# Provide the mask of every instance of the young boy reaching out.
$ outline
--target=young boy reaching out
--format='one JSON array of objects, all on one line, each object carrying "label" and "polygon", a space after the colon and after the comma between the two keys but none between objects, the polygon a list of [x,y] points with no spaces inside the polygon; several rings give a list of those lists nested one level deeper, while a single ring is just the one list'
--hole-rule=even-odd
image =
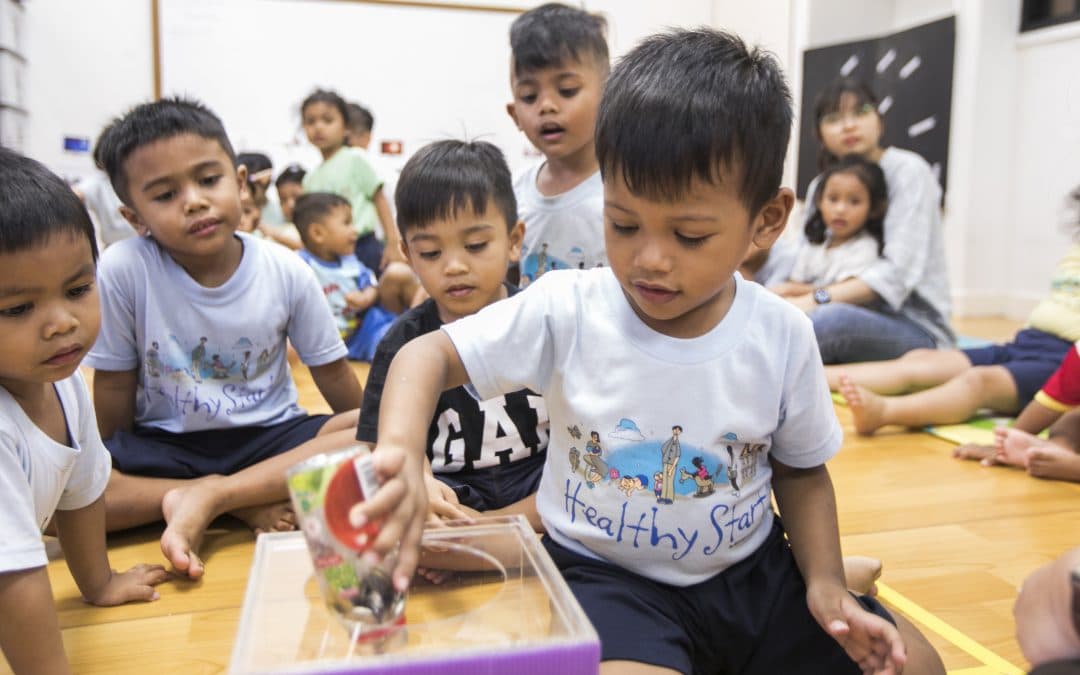
[{"label": "young boy reaching out", "polygon": [[[94,388],[100,430],[114,462],[106,497],[110,530],[166,519],[168,524],[161,541],[164,554],[176,568],[194,578],[204,573],[197,551],[205,529],[216,516],[231,511],[257,531],[293,528],[293,518],[285,497],[284,470],[302,457],[289,452],[316,435],[354,427],[363,390],[345,359],[346,350],[313,272],[291,251],[235,232],[240,219],[240,187],[245,179],[244,168],[234,169],[235,156],[219,119],[198,103],[174,99],[139,105],[114,123],[103,139],[105,167],[125,206],[121,211],[142,236],[123,241],[102,258],[101,273],[103,331],[86,362],[96,369]],[[287,338],[311,370],[314,382],[338,416],[310,415],[300,408],[286,358]]]},{"label": "young boy reaching out", "polygon": [[[524,225],[518,220],[510,173],[501,152],[488,142],[442,141],[425,147],[409,160],[399,178],[396,196],[399,229],[404,252],[431,298],[399,318],[379,345],[368,379],[356,439],[374,445],[377,440],[382,396],[388,368],[398,351],[411,341],[518,292],[516,288],[503,282],[507,265],[518,258]],[[483,511],[490,514],[523,513],[538,527],[533,500],[541,475],[549,431],[547,412],[542,398],[526,388],[481,401],[464,386],[442,392],[427,431],[426,456],[431,470],[425,472],[431,509],[436,515],[452,517]]]},{"label": "young boy reaching out", "polygon": [[95,280],[97,252],[93,225],[84,207],[67,185],[37,162],[0,148],[0,617],[0,648],[10,667],[17,673],[69,673],[46,567],[47,559],[41,535],[46,525],[53,521],[69,568],[83,597],[92,604],[106,606],[159,598],[153,587],[169,576],[161,565],[140,565],[120,574],[111,569],[106,552],[104,495],[111,463],[99,435],[89,394],[77,367],[99,333],[100,312]]},{"label": "young boy reaching out", "polygon": [[[550,443],[535,506],[548,534],[544,543],[602,638],[602,672],[900,672],[944,672],[936,653],[910,625],[869,599],[850,595],[844,588],[834,493],[825,463],[842,443],[810,322],[786,302],[734,274],[751,242],[765,248],[781,233],[794,197],[779,185],[792,116],[787,86],[774,60],[727,34],[702,30],[675,32],[647,39],[620,61],[609,80],[598,116],[595,147],[604,176],[606,250],[611,268],[546,274],[531,289],[412,341],[400,350],[388,373],[381,409],[376,464],[386,480],[377,496],[354,509],[354,524],[387,516],[374,546],[380,552],[402,543],[395,584],[404,589],[416,564],[428,497],[423,478],[426,431],[412,421],[432,415],[441,390],[471,382],[482,399],[527,387],[543,395],[552,421]],[[697,499],[696,481],[676,485],[670,504],[659,504],[648,489],[627,496],[616,489],[614,475],[652,476],[669,464],[694,474],[693,458],[700,458],[713,480],[712,491]],[[599,430],[600,454],[610,472],[589,489],[570,451],[592,430]],[[783,524],[769,504],[774,489]]]}]

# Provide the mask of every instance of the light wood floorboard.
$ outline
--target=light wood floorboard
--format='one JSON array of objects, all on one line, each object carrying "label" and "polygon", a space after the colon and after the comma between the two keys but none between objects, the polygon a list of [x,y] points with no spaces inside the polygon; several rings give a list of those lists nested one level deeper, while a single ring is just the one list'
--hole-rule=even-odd
[{"label": "light wood floorboard", "polygon": [[[1019,471],[986,468],[952,459],[950,444],[923,433],[889,432],[866,438],[854,435],[848,410],[836,407],[847,437],[842,451],[830,465],[838,497],[844,553],[878,556],[885,561],[884,584],[1010,663],[1026,668],[1013,635],[1011,607],[1019,583],[1030,570],[1080,542],[1080,485],[1033,480]],[[180,672],[187,674],[226,672],[253,549],[253,536],[233,523],[224,522],[209,533],[204,550],[208,565],[206,577],[199,583],[176,581],[162,586],[159,602],[105,609],[89,607],[81,601],[63,561],[55,561],[48,567],[58,604],[67,652],[77,673]],[[141,561],[157,562],[162,558],[156,540],[162,528],[153,526],[109,537],[112,566],[122,569]],[[957,321],[963,334],[999,339],[1010,336],[1018,324],[1000,319]],[[939,635],[928,633],[950,670],[973,668],[981,663]],[[297,368],[295,374],[303,403],[312,411],[327,411],[305,368]],[[357,364],[358,374],[366,378],[366,366]]]}]

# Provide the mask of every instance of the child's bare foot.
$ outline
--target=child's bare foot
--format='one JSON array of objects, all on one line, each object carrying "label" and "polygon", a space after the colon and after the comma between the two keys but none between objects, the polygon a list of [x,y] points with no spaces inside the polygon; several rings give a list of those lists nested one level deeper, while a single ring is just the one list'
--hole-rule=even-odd
[{"label": "child's bare foot", "polygon": [[1051,445],[1050,441],[1045,440],[1019,429],[998,426],[995,430],[995,444],[997,451],[996,459],[1000,462],[1027,469],[1031,449]]},{"label": "child's bare foot", "polygon": [[870,435],[885,424],[883,418],[885,407],[885,398],[874,393],[854,383],[848,376],[841,374],[839,378],[839,390],[852,412],[855,429],[859,434]]},{"label": "child's bare foot", "polygon": [[197,553],[207,526],[221,513],[218,492],[214,488],[215,481],[202,480],[189,486],[172,489],[165,494],[162,503],[162,509],[167,526],[161,538],[161,550],[175,569],[194,579],[200,578],[204,572],[204,565]]},{"label": "child's bare foot", "polygon": [[863,556],[845,556],[843,562],[846,586],[850,590],[861,595],[875,596],[877,592],[876,580],[882,575],[882,563],[879,559]]},{"label": "child's bare foot", "polygon": [[1027,470],[1031,476],[1044,479],[1080,482],[1080,455],[1068,448],[1063,447],[1051,441],[1035,438],[1038,443],[1029,446]]},{"label": "child's bare foot", "polygon": [[228,513],[244,522],[256,535],[269,532],[282,532],[291,531],[297,529],[296,518],[291,505],[287,500],[279,503],[261,505],[233,510]]},{"label": "child's bare foot", "polygon": [[972,443],[957,446],[953,451],[954,458],[980,461],[985,467],[996,463],[994,459],[997,450],[995,446],[984,445]]}]

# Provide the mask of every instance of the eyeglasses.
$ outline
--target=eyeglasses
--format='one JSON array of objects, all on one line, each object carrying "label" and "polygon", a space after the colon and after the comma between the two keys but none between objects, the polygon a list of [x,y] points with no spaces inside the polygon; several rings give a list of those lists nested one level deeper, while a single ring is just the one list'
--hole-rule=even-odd
[{"label": "eyeglasses", "polygon": [[838,126],[842,124],[850,118],[853,121],[858,121],[863,119],[872,114],[876,114],[876,109],[874,105],[868,102],[851,111],[843,112],[837,111],[828,113],[822,116],[820,120],[820,124],[826,126]]}]

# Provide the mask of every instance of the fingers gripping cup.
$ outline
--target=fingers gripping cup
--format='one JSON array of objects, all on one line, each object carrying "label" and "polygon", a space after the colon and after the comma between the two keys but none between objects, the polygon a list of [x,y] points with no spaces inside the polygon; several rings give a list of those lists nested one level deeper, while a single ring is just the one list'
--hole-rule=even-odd
[{"label": "fingers gripping cup", "polygon": [[287,482],[293,506],[305,537],[322,596],[327,607],[350,631],[360,637],[372,635],[372,631],[402,622],[405,597],[393,588],[391,573],[396,563],[396,553],[390,553],[374,565],[362,556],[379,532],[379,523],[368,523],[357,529],[348,521],[351,508],[375,492],[378,486],[369,451],[365,446],[357,445],[342,451],[317,455],[294,466],[287,473]]}]

